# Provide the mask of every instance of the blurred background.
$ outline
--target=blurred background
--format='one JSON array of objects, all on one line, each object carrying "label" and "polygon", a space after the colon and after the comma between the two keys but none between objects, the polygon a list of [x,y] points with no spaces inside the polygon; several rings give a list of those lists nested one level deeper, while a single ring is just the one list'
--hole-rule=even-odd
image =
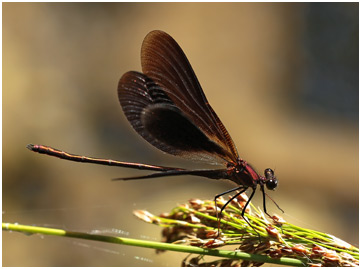
[{"label": "blurred background", "polygon": [[[25,146],[30,143],[46,145],[81,155],[111,158],[124,161],[202,169],[203,164],[194,163],[164,154],[147,143],[133,131],[123,114],[117,98],[117,83],[122,74],[130,70],[140,71],[140,50],[143,39],[150,30],[159,29],[168,32],[182,47],[191,63],[208,99],[233,138],[241,157],[249,162],[261,173],[267,166],[275,169],[280,184],[275,192],[269,193],[285,211],[284,215],[268,200],[268,211],[282,215],[288,222],[329,233],[358,246],[358,189],[358,148],[358,3],[3,3],[3,10],[3,194],[3,222],[13,222],[87,232],[95,232],[157,241],[161,239],[159,227],[144,223],[132,215],[133,210],[144,209],[156,214],[169,211],[176,205],[192,198],[211,199],[217,194],[234,187],[230,182],[209,180],[190,176],[165,178],[130,182],[111,182],[112,178],[143,174],[143,171],[70,162],[29,152]],[[3,232],[3,266],[180,266],[185,254],[167,252],[156,256],[154,250],[54,237]],[[253,203],[262,207],[260,191]]]}]

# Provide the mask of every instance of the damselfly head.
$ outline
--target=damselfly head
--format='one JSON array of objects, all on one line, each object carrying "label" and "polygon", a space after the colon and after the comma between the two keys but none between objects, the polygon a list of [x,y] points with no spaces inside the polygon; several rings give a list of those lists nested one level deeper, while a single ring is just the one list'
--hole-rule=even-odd
[{"label": "damselfly head", "polygon": [[266,181],[265,181],[267,189],[271,190],[275,190],[278,184],[278,181],[274,174],[274,171],[272,169],[268,168],[266,169],[265,169],[264,173]]}]

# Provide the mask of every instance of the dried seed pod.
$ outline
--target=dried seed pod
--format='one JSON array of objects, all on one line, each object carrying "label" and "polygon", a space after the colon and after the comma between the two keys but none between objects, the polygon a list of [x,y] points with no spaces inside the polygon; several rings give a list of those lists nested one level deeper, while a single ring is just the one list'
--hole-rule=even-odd
[{"label": "dried seed pod", "polygon": [[177,212],[173,215],[173,219],[179,220],[183,220],[184,212]]},{"label": "dried seed pod", "polygon": [[280,235],[279,234],[278,230],[274,227],[270,225],[269,224],[266,228],[267,233],[271,236],[274,237],[279,238]]},{"label": "dried seed pod", "polygon": [[282,253],[280,249],[271,249],[268,251],[268,255],[272,258],[276,259],[282,257]]},{"label": "dried seed pod", "polygon": [[238,196],[237,197],[238,201],[242,201],[247,202],[248,201],[248,197],[246,193],[244,192]]},{"label": "dried seed pod", "polygon": [[287,222],[283,219],[283,218],[276,214],[275,213],[272,217],[273,220],[276,225],[281,225],[285,223]]},{"label": "dried seed pod", "polygon": [[282,254],[287,255],[292,255],[293,253],[293,252],[292,248],[287,246],[283,246],[281,249]]},{"label": "dried seed pod", "polygon": [[133,214],[140,219],[148,223],[156,223],[158,222],[155,218],[153,214],[149,213],[148,211],[140,210],[137,210],[133,211]]},{"label": "dried seed pod", "polygon": [[[247,202],[247,200],[243,199],[245,198],[241,196],[244,194],[242,194],[236,198],[233,199],[231,203],[233,205],[238,208],[238,209],[243,210],[243,209],[245,206]],[[245,211],[247,213],[251,212],[250,211],[250,207],[247,207]],[[229,196],[229,199],[233,198],[231,197],[233,196]]]},{"label": "dried seed pod", "polygon": [[323,256],[324,260],[327,260],[332,262],[336,262],[340,261],[340,257],[339,256],[336,252],[332,250],[328,250]]},{"label": "dried seed pod", "polygon": [[189,214],[186,218],[185,220],[190,223],[196,224],[201,223],[201,220],[193,214]]},{"label": "dried seed pod", "polygon": [[326,252],[328,250],[323,247],[316,245],[312,248],[311,252],[312,251],[311,257],[320,257],[324,255]]},{"label": "dried seed pod", "polygon": [[308,252],[308,251],[304,246],[300,244],[297,244],[292,247],[292,251],[297,254],[307,254]]},{"label": "dried seed pod", "polygon": [[265,251],[266,250],[270,249],[271,245],[270,241],[265,241],[267,242],[263,242],[259,244],[255,247],[255,253],[261,253]]},{"label": "dried seed pod", "polygon": [[356,259],[351,255],[348,253],[342,252],[338,255],[344,260],[346,260],[354,262],[358,262],[358,260]]},{"label": "dried seed pod", "polygon": [[322,264],[320,263],[315,264],[317,263],[309,263],[307,264],[311,267],[322,267]]},{"label": "dried seed pod", "polygon": [[205,202],[199,199],[190,199],[189,202],[192,208],[197,210],[203,206],[204,203]]},{"label": "dried seed pod", "polygon": [[213,238],[217,236],[218,235],[218,231],[216,230],[210,230],[206,232],[205,237],[208,238]]},{"label": "dried seed pod", "polygon": [[163,212],[165,213],[161,213],[159,216],[159,217],[164,218],[171,218],[171,214],[169,213]]},{"label": "dried seed pod", "polygon": [[240,245],[238,249],[241,251],[251,253],[253,253],[255,249],[254,244],[251,242],[245,242],[247,243],[243,243],[241,246]]},{"label": "dried seed pod", "polygon": [[222,197],[224,196],[219,196],[216,200],[216,202],[221,204],[224,205],[227,201]]},{"label": "dried seed pod", "polygon": [[225,242],[221,240],[216,238],[217,239],[211,239],[206,243],[203,245],[209,248],[214,248],[219,247],[225,245]]}]

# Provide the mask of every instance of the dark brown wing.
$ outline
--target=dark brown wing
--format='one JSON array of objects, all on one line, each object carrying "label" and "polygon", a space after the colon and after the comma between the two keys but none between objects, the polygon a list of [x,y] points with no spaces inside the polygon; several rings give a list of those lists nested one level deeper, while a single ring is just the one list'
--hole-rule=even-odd
[{"label": "dark brown wing", "polygon": [[169,97],[182,112],[196,125],[209,139],[213,141],[221,147],[224,148],[228,155],[226,160],[235,162],[238,157],[236,148],[228,132],[208,102],[206,98],[195,74],[186,56],[178,44],[171,36],[164,32],[156,30],[149,33],[145,38],[142,45],[141,58],[143,73],[149,77],[164,90]]},{"label": "dark brown wing", "polygon": [[118,91],[119,100],[126,117],[134,129],[138,133],[148,142],[164,152],[183,157],[217,163],[227,158],[227,152],[221,147],[208,138],[174,103],[154,81],[143,74],[138,72],[131,71],[124,74],[119,82]]},{"label": "dark brown wing", "polygon": [[127,118],[133,127],[143,138],[156,147],[163,151],[171,154],[188,158],[204,160],[210,162],[235,162],[238,156],[233,142],[225,128],[209,104],[187,59],[180,47],[169,35],[160,31],[153,31],[146,36],[142,48],[142,65],[144,74],[136,72],[127,72],[119,81],[118,92],[120,103]]}]

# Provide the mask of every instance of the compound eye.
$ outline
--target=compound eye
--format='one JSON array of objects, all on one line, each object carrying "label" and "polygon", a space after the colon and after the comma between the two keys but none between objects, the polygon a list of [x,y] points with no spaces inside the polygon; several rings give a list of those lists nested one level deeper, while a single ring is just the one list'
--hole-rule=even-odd
[{"label": "compound eye", "polygon": [[274,178],[274,171],[272,169],[268,168],[266,170],[265,168],[264,174],[266,179],[269,180],[273,178]]},{"label": "compound eye", "polygon": [[267,189],[272,190],[273,190],[277,187],[278,183],[278,181],[274,176],[273,178],[266,181],[266,185]]}]

